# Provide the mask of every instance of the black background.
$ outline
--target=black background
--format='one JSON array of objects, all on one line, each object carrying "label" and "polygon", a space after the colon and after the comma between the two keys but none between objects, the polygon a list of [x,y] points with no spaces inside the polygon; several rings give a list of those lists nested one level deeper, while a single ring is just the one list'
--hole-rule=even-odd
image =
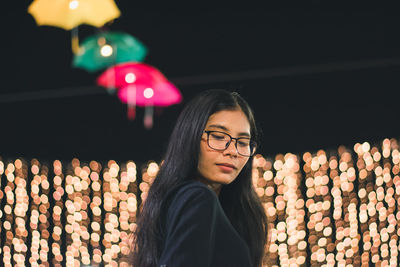
[{"label": "black background", "polygon": [[[136,120],[128,121],[126,114],[126,106],[103,89],[95,86],[95,79],[101,72],[93,73],[72,67],[70,32],[50,26],[37,26],[27,9],[31,1],[15,1],[3,15],[2,62],[0,97],[0,156],[69,160],[75,157],[85,160],[133,160],[141,162],[160,159],[175,121],[185,102],[202,90],[210,88],[224,88],[238,91],[253,108],[264,139],[258,153],[273,157],[276,153],[315,151],[319,149],[335,149],[340,145],[352,146],[357,142],[379,142],[382,138],[400,137],[399,115],[400,61],[399,15],[395,6],[378,6],[364,1],[354,5],[316,1],[301,3],[280,1],[281,5],[255,5],[247,3],[223,5],[200,3],[186,6],[152,2],[122,1],[117,2],[122,16],[106,26],[105,30],[129,32],[145,44],[149,52],[144,62],[152,65],[160,70],[180,89],[184,100],[181,104],[156,110],[153,129],[147,131],[143,125],[143,110],[139,107]],[[84,25],[78,28],[81,41],[98,30],[94,27]]]}]

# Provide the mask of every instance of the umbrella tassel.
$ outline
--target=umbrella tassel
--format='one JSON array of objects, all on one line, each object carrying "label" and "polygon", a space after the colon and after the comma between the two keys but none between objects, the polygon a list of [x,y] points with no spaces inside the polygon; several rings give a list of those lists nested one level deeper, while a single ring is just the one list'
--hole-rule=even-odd
[{"label": "umbrella tassel", "polygon": [[78,27],[76,27],[71,30],[71,45],[72,51],[74,54],[78,54],[80,50],[79,41]]},{"label": "umbrella tassel", "polygon": [[134,120],[136,116],[136,87],[137,86],[133,85],[129,87],[127,91],[127,96],[128,114],[128,119],[130,120]]},{"label": "umbrella tassel", "polygon": [[128,107],[127,116],[129,120],[134,120],[136,116],[136,109],[135,105],[132,105],[128,104]]},{"label": "umbrella tassel", "polygon": [[153,106],[146,106],[145,109],[144,121],[144,125],[146,129],[151,129],[153,126]]},{"label": "umbrella tassel", "polygon": [[[116,72],[115,68],[112,69],[113,79],[113,84],[111,88],[108,88],[108,90],[110,94],[114,94],[116,89],[116,80],[117,82]],[[114,65],[118,64],[117,59],[116,61],[116,57],[117,47],[113,45],[113,47],[112,45],[114,51],[113,56],[114,61],[113,64]]]},{"label": "umbrella tassel", "polygon": [[[108,79],[108,80],[112,82],[106,87],[108,93],[111,95],[115,94],[116,90],[116,80],[117,82],[116,72],[115,68],[112,68],[110,71]],[[113,58],[113,62],[112,65],[116,65],[118,63],[116,59],[116,55],[117,47],[114,45],[112,45],[113,51],[113,55],[112,53]]]},{"label": "umbrella tassel", "polygon": [[107,76],[107,81],[113,81],[107,85],[106,88],[107,93],[109,93],[111,95],[115,94],[116,90],[116,71],[114,68],[110,70],[108,75]]}]

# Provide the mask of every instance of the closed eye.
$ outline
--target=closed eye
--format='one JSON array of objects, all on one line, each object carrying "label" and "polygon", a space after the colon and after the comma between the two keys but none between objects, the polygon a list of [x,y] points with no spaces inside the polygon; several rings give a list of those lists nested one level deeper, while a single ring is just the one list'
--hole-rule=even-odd
[{"label": "closed eye", "polygon": [[250,142],[250,140],[248,139],[239,139],[238,138],[237,143],[239,146],[243,146],[244,147],[249,146]]},{"label": "closed eye", "polygon": [[226,136],[224,134],[216,133],[210,133],[210,135],[213,139],[220,140],[224,140]]}]

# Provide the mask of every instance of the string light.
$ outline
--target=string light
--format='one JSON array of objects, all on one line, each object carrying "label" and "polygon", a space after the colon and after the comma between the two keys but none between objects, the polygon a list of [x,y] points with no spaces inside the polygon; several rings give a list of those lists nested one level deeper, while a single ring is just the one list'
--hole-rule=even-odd
[{"label": "string light", "polygon": [[113,53],[113,49],[111,45],[107,44],[106,44],[102,46],[100,50],[100,54],[104,57],[110,57]]},{"label": "string light", "polygon": [[102,210],[103,202],[103,195],[101,191],[102,185],[101,172],[102,168],[101,164],[95,161],[91,161],[90,166],[91,172],[89,176],[91,180],[91,186],[92,197],[90,205],[91,217],[90,230],[90,241],[89,243],[92,248],[92,262],[96,264],[102,263],[102,259],[103,251],[102,246],[100,241],[102,236],[102,227],[103,223],[102,214],[104,211]]},{"label": "string light", "polygon": [[148,165],[143,169],[142,176],[142,181],[139,185],[139,189],[141,192],[141,196],[140,194],[142,206],[145,201],[147,197],[148,191],[155,178],[159,168],[158,164],[152,161],[148,163]]},{"label": "string light", "polygon": [[52,220],[53,228],[51,238],[52,236],[51,254],[52,252],[52,262],[54,266],[61,266],[64,259],[61,249],[63,245],[63,238],[64,228],[61,219],[63,214],[64,203],[63,199],[65,194],[64,185],[64,176],[61,161],[55,160],[53,163],[53,171],[54,175],[52,180],[53,188],[53,195],[54,204],[52,208]]},{"label": "string light", "polygon": [[77,9],[79,5],[79,1],[75,0],[73,0],[69,2],[69,7],[72,11],[73,10]]}]

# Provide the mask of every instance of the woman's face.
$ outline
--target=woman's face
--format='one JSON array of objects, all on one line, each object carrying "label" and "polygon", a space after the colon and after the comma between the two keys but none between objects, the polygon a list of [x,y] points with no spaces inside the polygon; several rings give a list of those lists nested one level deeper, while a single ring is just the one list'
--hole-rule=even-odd
[{"label": "woman's face", "polygon": [[[235,180],[235,179],[248,161],[249,157],[243,156],[238,153],[235,146],[236,141],[232,140],[228,147],[224,151],[220,151],[210,148],[207,142],[207,133],[204,132],[201,139],[198,166],[199,180],[215,189],[219,189],[221,185],[228,184]],[[214,113],[210,116],[205,127],[205,131],[217,131],[226,133],[235,138],[243,137],[250,138],[250,124],[245,114],[240,110],[225,110]]]}]

